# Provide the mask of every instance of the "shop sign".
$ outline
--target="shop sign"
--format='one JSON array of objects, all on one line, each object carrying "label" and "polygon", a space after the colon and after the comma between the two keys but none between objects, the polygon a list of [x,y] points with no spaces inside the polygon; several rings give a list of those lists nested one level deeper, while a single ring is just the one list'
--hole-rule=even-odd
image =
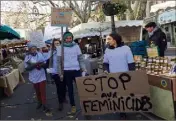
[{"label": "shop sign", "polygon": [[158,18],[158,23],[161,24],[165,24],[170,23],[176,21],[176,10],[172,10],[170,11],[166,11],[159,15]]}]

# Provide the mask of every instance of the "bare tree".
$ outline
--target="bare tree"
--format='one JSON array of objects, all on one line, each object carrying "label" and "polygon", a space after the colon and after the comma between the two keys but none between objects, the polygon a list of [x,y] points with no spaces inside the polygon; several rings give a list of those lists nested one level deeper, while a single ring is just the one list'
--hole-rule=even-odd
[{"label": "bare tree", "polygon": [[33,8],[31,4],[33,2],[35,4],[39,4],[39,6],[47,6],[51,5],[49,4],[48,3],[44,1],[45,2],[23,1],[18,1],[19,3],[18,7],[17,5],[17,10],[15,11],[14,12],[11,8],[9,11],[5,11],[1,12],[3,13],[2,15],[4,16],[2,16],[5,22],[5,24],[7,24],[14,27],[14,28],[18,28],[33,29],[39,29],[47,25],[45,24],[48,22],[49,22],[50,13],[39,13],[37,16],[33,13],[32,12]]},{"label": "bare tree", "polygon": [[127,10],[126,13],[118,15],[118,18],[125,19],[124,17],[126,14],[126,20],[142,20],[146,15],[142,13],[145,13],[146,12],[146,8],[147,0],[113,0],[113,2],[119,2],[125,4],[127,6]]},{"label": "bare tree", "polygon": [[[76,16],[80,22],[81,23],[87,23],[89,19],[91,16],[92,8],[95,7],[97,7],[95,6],[99,4],[95,4],[93,3],[97,3],[97,2],[89,0],[84,0],[80,1],[74,0],[63,0],[62,3],[64,6],[72,8],[73,11]],[[51,0],[48,0],[52,6],[52,7],[56,7],[58,5],[56,4]]]}]

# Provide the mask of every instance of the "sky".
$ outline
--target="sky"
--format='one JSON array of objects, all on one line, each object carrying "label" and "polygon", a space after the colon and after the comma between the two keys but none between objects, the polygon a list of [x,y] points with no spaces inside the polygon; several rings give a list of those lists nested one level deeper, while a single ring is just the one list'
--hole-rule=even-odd
[{"label": "sky", "polygon": [[[5,1],[1,1],[1,11],[15,11],[13,12],[18,11],[19,11],[20,5],[20,4],[22,1]],[[38,8],[40,13],[50,13],[51,11],[51,7],[49,6],[42,6],[38,4],[35,4],[36,7]],[[27,1],[23,1],[24,2],[26,2],[29,6],[31,9],[34,5],[34,4],[31,2]],[[57,4],[59,2],[61,2],[58,4],[62,5],[62,1],[53,1],[54,2]],[[80,7],[81,5],[81,1],[79,1],[77,2]]]}]

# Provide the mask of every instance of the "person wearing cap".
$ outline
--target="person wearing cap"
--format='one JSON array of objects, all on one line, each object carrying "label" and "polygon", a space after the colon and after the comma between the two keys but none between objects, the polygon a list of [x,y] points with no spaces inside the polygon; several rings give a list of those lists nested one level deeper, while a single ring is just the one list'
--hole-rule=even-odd
[{"label": "person wearing cap", "polygon": [[[68,112],[68,114],[72,114],[76,113],[75,101],[74,98],[73,81],[75,81],[75,78],[81,76],[81,72],[86,72],[85,66],[83,62],[82,53],[79,46],[73,40],[73,34],[70,32],[65,32],[63,36],[64,44],[64,72],[63,81],[67,87],[68,88],[68,92],[71,108],[71,112]],[[62,46],[58,47],[58,55],[60,60],[59,61],[61,66],[61,47]],[[62,79],[62,74],[61,69],[58,70],[60,71],[59,73]],[[64,96],[66,93],[66,87],[64,87]]]},{"label": "person wearing cap", "polygon": [[43,56],[40,52],[37,52],[37,47],[34,45],[30,43],[27,44],[29,50],[28,53],[29,54],[26,54],[24,62],[25,62],[25,68],[29,73],[29,81],[32,82],[33,85],[36,92],[36,94],[38,102],[37,109],[44,108],[42,109],[46,112],[48,112],[50,111],[48,107],[46,105],[46,77],[44,68],[45,66],[45,60]]},{"label": "person wearing cap", "polygon": [[[135,70],[135,65],[132,52],[131,53],[131,49],[122,42],[122,39],[120,35],[116,33],[110,33],[106,38],[107,43],[108,41],[109,46],[106,48],[104,56],[103,64],[103,68],[105,73],[113,73],[124,72],[131,71]],[[120,113],[120,118],[122,119],[126,119],[126,114],[124,113]]]},{"label": "person wearing cap", "polygon": [[166,34],[159,28],[155,22],[152,22],[148,23],[146,26],[145,24],[145,28],[148,32],[148,36],[147,41],[149,45],[152,43],[156,46],[158,47],[159,51],[159,55],[160,57],[164,57],[166,49],[167,49],[167,43]]}]

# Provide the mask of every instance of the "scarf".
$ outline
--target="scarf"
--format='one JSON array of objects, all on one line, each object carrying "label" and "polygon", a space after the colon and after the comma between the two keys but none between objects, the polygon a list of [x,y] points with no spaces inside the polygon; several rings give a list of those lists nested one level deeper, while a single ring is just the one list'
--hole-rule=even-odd
[{"label": "scarf", "polygon": [[75,42],[74,43],[72,39],[72,42],[66,43],[65,41],[68,36],[71,36],[73,40],[73,34],[69,32],[68,32],[66,33],[65,33],[63,37],[64,41],[64,47],[72,47],[77,44]]},{"label": "scarf", "polygon": [[38,54],[36,53],[29,53],[33,56],[36,56]]},{"label": "scarf", "polygon": [[75,42],[71,42],[69,43],[64,43],[64,47],[72,47],[77,44]]},{"label": "scarf", "polygon": [[156,26],[152,32],[148,32],[150,38],[159,28]]}]

